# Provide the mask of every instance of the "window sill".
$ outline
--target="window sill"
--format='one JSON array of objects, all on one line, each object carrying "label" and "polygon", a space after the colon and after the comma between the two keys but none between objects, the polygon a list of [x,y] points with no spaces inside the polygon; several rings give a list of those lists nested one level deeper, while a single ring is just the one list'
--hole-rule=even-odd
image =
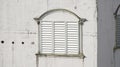
[{"label": "window sill", "polygon": [[120,49],[120,46],[115,46],[114,49],[114,51],[118,49]]},{"label": "window sill", "polygon": [[85,57],[82,53],[78,55],[79,54],[45,54],[37,53],[36,56],[40,56],[40,57],[44,56],[48,57],[46,56],[58,57],[77,57],[81,59],[84,59]]}]

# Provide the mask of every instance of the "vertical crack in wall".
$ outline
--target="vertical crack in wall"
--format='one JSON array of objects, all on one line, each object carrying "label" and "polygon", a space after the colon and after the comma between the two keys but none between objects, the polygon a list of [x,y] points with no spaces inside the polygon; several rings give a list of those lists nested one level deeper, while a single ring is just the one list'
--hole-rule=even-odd
[{"label": "vertical crack in wall", "polygon": [[39,67],[39,57],[36,53],[36,67]]},{"label": "vertical crack in wall", "polygon": [[47,0],[47,11],[49,8],[49,0]]},{"label": "vertical crack in wall", "polygon": [[[3,57],[3,53],[2,53],[2,67],[4,67],[4,57]],[[2,51],[3,52],[3,51]]]},{"label": "vertical crack in wall", "polygon": [[12,67],[14,67],[14,44],[12,44]]}]

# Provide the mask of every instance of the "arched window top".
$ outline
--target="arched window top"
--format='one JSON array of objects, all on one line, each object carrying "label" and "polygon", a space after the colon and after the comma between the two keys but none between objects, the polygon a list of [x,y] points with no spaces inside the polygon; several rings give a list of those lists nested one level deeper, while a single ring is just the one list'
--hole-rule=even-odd
[{"label": "arched window top", "polygon": [[120,10],[120,4],[119,4],[114,14],[116,18],[117,15],[120,15],[120,14],[118,14]]},{"label": "arched window top", "polygon": [[70,14],[74,16],[78,19],[80,20],[78,21],[82,21],[85,22],[86,20],[87,19],[83,19],[78,16],[78,15],[73,12],[66,9],[51,9],[53,10],[49,10],[45,12],[38,18],[33,18],[37,21],[42,20],[47,16],[52,13],[56,12],[60,12],[63,11]]}]

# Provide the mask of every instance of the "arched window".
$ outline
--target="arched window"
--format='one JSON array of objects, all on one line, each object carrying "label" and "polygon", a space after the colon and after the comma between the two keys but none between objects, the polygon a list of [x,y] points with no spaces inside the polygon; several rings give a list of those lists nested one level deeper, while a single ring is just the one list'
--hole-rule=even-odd
[{"label": "arched window", "polygon": [[120,4],[119,4],[114,14],[115,15],[116,25],[116,44],[115,48],[120,48],[120,13],[119,15],[120,11],[119,13],[120,9]]},{"label": "arched window", "polygon": [[85,20],[87,19],[81,19],[79,16],[72,12],[68,10],[64,9],[52,9],[54,10],[50,10],[44,13],[38,18],[33,18],[37,21],[38,25],[38,54],[36,55],[47,56],[51,55],[58,56],[65,56],[74,57],[72,56],[77,57],[83,57],[83,33],[82,35],[83,31],[82,26],[83,26],[83,22],[87,21]]}]

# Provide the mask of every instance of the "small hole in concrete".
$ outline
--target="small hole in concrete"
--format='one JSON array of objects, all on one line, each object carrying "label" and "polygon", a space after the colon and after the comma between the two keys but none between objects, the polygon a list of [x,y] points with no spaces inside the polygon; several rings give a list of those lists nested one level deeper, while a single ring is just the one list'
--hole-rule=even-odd
[{"label": "small hole in concrete", "polygon": [[14,41],[12,41],[12,44],[14,44]]},{"label": "small hole in concrete", "polygon": [[1,41],[2,45],[4,42],[5,41]]},{"label": "small hole in concrete", "polygon": [[35,42],[31,42],[32,45],[36,43]]},{"label": "small hole in concrete", "polygon": [[21,43],[24,44],[24,42]]}]

